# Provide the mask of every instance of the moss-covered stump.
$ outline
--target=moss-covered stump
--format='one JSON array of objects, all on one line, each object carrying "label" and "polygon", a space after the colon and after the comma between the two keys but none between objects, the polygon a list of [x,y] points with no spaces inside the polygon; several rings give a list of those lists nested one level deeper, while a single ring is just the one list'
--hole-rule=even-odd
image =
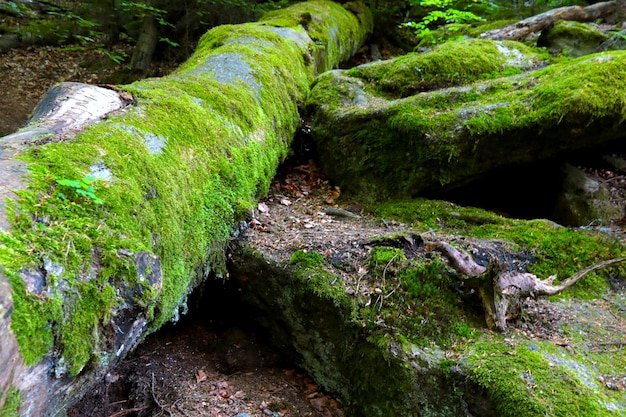
[{"label": "moss-covered stump", "polygon": [[284,159],[299,121],[298,107],[303,104],[315,75],[332,68],[355,52],[371,30],[371,17],[365,7],[352,3],[348,9],[328,1],[312,1],[267,14],[257,23],[218,27],[206,33],[192,57],[168,78],[148,79],[122,88],[136,104],[107,116],[107,120],[74,132],[45,131],[45,117],[10,138],[0,139],[0,175],[11,188],[6,203],[0,240],[0,415],[57,416],[68,402],[129,351],[144,336],[185,310],[186,295],[208,276],[225,273],[224,247],[234,225],[246,215],[260,194],[265,193],[278,164]]},{"label": "moss-covered stump", "polygon": [[[586,56],[526,73],[421,93],[401,99],[391,99],[379,92],[376,83],[369,84],[358,76],[370,77],[365,70],[331,71],[319,77],[308,101],[308,108],[313,113],[312,133],[318,148],[323,169],[332,180],[346,191],[370,200],[380,200],[391,197],[412,197],[422,192],[457,186],[481,176],[495,168],[555,156],[561,152],[593,146],[601,143],[623,139],[626,135],[624,127],[626,92],[626,53],[618,51]],[[400,65],[401,74],[407,73],[404,82],[388,73],[395,85],[419,85],[422,79],[421,66],[408,70]],[[430,80],[440,78],[445,85],[455,74],[429,74],[425,76]],[[471,73],[459,73],[459,78],[479,77]]]},{"label": "moss-covered stump", "polygon": [[[375,206],[368,210],[373,216],[329,218],[322,202],[293,201],[288,210],[278,201],[267,200],[257,219],[264,227],[246,231],[233,250],[229,272],[244,301],[256,309],[255,318],[268,329],[276,345],[292,356],[326,390],[336,395],[349,416],[565,416],[610,416],[626,414],[626,356],[621,346],[626,335],[625,314],[623,307],[625,270],[623,266],[589,274],[557,298],[525,301],[510,320],[507,334],[488,332],[477,294],[464,284],[467,278],[452,267],[445,258],[427,250],[429,241],[444,240],[468,250],[478,240],[502,261],[543,277],[556,273],[562,279],[597,261],[626,256],[626,247],[619,240],[589,231],[564,228],[546,221],[525,221],[506,219],[481,210],[470,209],[439,201],[418,200]],[[477,263],[488,263],[487,253],[471,253]],[[384,217],[386,226],[375,220]]]}]

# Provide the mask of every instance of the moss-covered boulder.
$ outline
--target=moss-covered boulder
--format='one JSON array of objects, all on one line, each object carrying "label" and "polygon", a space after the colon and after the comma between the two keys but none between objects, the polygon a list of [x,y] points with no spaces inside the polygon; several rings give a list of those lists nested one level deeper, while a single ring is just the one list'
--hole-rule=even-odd
[{"label": "moss-covered boulder", "polygon": [[[626,88],[626,53],[619,51],[586,56],[525,73],[426,92],[399,99],[390,98],[380,93],[375,83],[370,84],[357,76],[360,70],[327,72],[318,78],[307,103],[313,117],[311,128],[320,155],[322,167],[329,177],[346,191],[374,201],[392,197],[411,197],[424,192],[461,185],[498,167],[534,161],[553,156],[565,151],[579,149],[624,138]],[[407,77],[405,84],[418,83],[422,73],[413,68],[413,79]],[[429,79],[437,78],[437,74],[428,74]],[[450,79],[444,71],[443,78]]]},{"label": "moss-covered boulder", "polygon": [[573,21],[558,21],[552,26],[543,30],[537,41],[538,46],[546,47],[549,51],[555,54],[564,54],[571,57],[578,57],[596,52],[599,46],[608,39],[608,36],[602,33],[592,25]]},{"label": "moss-covered boulder", "polygon": [[477,80],[495,78],[504,75],[518,74],[535,66],[540,62],[541,57],[538,52],[518,42],[469,39],[445,43],[436,47],[428,53],[410,53],[393,59],[364,64],[349,70],[348,75],[367,81],[374,88],[393,97],[406,97],[420,92],[470,83]]},{"label": "moss-covered boulder", "polygon": [[371,30],[371,16],[364,6],[352,3],[350,10],[330,1],[312,1],[267,14],[259,22],[217,27],[206,34],[189,60],[167,78],[145,80],[123,87],[128,107],[106,115],[108,120],[70,132],[45,130],[45,118],[10,137],[0,139],[0,176],[16,180],[0,206],[4,207],[0,244],[0,407],[12,407],[18,397],[20,416],[53,416],[62,413],[63,407],[137,344],[144,336],[185,311],[186,295],[206,277],[225,274],[224,248],[236,223],[245,217],[259,195],[265,193],[279,163],[284,159],[299,121],[298,107],[303,104],[316,74],[334,67],[355,52]]},{"label": "moss-covered boulder", "polygon": [[574,226],[579,226],[592,224],[601,225],[606,225],[613,221],[621,219],[624,215],[625,201],[622,196],[612,195],[608,186],[585,172],[569,164],[565,164],[562,168],[565,176],[562,189],[559,194],[554,213],[562,224]]},{"label": "moss-covered boulder", "polygon": [[[515,416],[522,417],[574,415],[611,416],[626,413],[626,392],[620,384],[626,369],[626,357],[619,345],[626,334],[620,323],[626,317],[622,308],[624,267],[605,270],[586,276],[559,298],[525,301],[510,319],[509,332],[499,335],[488,331],[477,295],[466,284],[467,278],[434,252],[427,250],[434,238],[471,250],[477,240],[515,268],[545,277],[554,273],[562,278],[598,261],[626,255],[626,247],[616,239],[588,231],[564,228],[547,221],[526,221],[507,219],[479,209],[471,209],[439,201],[417,200],[371,206],[361,218],[329,219],[323,212],[309,213],[310,202],[294,201],[290,208],[291,216],[306,216],[306,224],[276,214],[266,230],[247,230],[230,257],[230,278],[261,325],[267,328],[275,344],[305,369],[323,389],[336,395],[348,416]],[[480,251],[470,251],[477,263],[489,262],[489,255]],[[281,212],[280,202],[267,201],[267,210]],[[387,226],[381,228],[379,218],[383,217]]]},{"label": "moss-covered boulder", "polygon": [[599,46],[597,51],[600,52],[610,50],[622,50],[626,49],[626,30],[622,30],[618,32],[614,32],[610,38],[608,39]]}]

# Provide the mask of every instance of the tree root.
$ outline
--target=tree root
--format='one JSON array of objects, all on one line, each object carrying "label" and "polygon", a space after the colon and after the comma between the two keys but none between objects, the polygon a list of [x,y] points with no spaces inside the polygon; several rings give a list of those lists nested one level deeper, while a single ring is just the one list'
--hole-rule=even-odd
[{"label": "tree root", "polygon": [[570,287],[587,274],[600,269],[626,261],[626,257],[607,260],[592,265],[578,272],[557,285],[552,285],[557,276],[555,274],[542,281],[534,274],[512,270],[503,270],[503,266],[491,264],[487,268],[476,263],[468,253],[445,242],[432,242],[425,247],[429,250],[435,250],[443,254],[449,261],[451,266],[460,273],[472,278],[468,282],[478,293],[485,310],[487,324],[489,328],[501,331],[506,331],[506,319],[508,307],[513,303],[520,303],[524,298],[558,294]]}]

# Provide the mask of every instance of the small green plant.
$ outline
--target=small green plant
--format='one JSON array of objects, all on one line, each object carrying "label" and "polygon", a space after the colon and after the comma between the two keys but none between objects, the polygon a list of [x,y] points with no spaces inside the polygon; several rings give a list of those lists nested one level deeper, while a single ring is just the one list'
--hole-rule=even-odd
[{"label": "small green plant", "polygon": [[[62,179],[55,181],[60,185],[72,190],[76,194],[85,198],[92,201],[97,204],[103,204],[103,200],[96,195],[94,186],[93,185],[96,180],[92,175],[87,175],[82,178],[77,180]],[[58,196],[64,200],[68,200],[65,194],[61,192],[58,192]]]},{"label": "small green plant", "polygon": [[[430,10],[420,21],[410,21],[402,24],[401,26],[414,29],[416,35],[421,39],[425,39],[433,37],[433,29],[439,26],[452,23],[464,23],[480,21],[484,21],[483,18],[468,10],[461,10],[460,7],[462,7],[457,0],[422,0],[414,4]],[[469,3],[482,3],[484,0],[473,0]]]}]

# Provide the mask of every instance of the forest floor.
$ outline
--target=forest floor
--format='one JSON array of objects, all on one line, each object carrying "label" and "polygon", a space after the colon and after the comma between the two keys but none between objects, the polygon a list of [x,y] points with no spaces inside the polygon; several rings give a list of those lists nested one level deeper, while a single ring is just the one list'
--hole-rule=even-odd
[{"label": "forest floor", "polygon": [[[216,300],[212,315],[190,315],[176,325],[170,325],[150,336],[125,360],[68,412],[69,417],[167,416],[280,417],[339,417],[344,415],[339,403],[317,386],[313,380],[271,348],[264,335],[249,325],[244,314],[238,320],[226,318],[238,316],[236,304],[229,306]],[[303,248],[323,242],[324,246],[310,249],[330,251],[349,250],[345,243],[361,238],[355,234],[360,230],[368,236],[387,232],[377,219],[335,219],[323,214],[326,208],[335,207],[342,190],[328,183],[314,162],[300,161],[284,168],[274,181],[268,197],[259,203],[248,233],[256,234],[266,241],[267,247]],[[112,64],[103,52],[41,47],[10,51],[0,55],[0,136],[13,132],[27,121],[29,114],[48,88],[57,82],[68,81],[95,83],[109,83],[120,67]],[[528,300],[526,320],[512,323],[513,330],[529,337],[552,340],[558,344],[567,343],[560,333],[558,323],[575,320],[569,308],[544,300]],[[611,173],[610,178],[616,185],[616,192],[624,194],[626,186],[623,173]],[[155,67],[151,75],[158,76],[174,69],[173,65]],[[315,241],[302,238],[321,228]],[[346,208],[358,214],[360,207],[350,206]],[[338,230],[354,234],[349,237],[341,236]],[[617,324],[622,329],[626,327],[620,317]]]}]

